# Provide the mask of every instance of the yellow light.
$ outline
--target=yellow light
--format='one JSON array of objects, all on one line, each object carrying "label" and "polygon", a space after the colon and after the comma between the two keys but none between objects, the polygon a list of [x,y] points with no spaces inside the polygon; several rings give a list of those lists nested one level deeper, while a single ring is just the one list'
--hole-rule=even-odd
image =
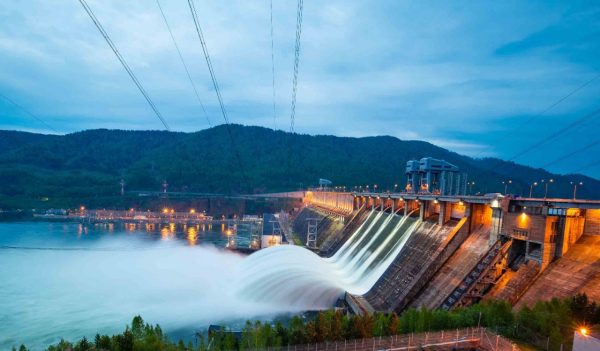
[{"label": "yellow light", "polygon": [[171,209],[170,213],[171,212],[172,215],[175,211],[174,210],[174,209]]},{"label": "yellow light", "polygon": [[197,240],[197,232],[195,228],[194,227],[190,227],[188,230],[188,237],[187,235],[188,243],[192,246],[194,246],[196,244]]},{"label": "yellow light", "polygon": [[580,329],[580,333],[584,336],[588,336],[588,332],[587,328],[583,327],[581,328]]},{"label": "yellow light", "polygon": [[464,204],[463,201],[459,201],[458,205],[459,204],[461,206],[465,205]]},{"label": "yellow light", "polygon": [[169,209],[168,211],[168,208],[164,208],[163,211],[163,213],[166,213],[164,214],[168,213]]},{"label": "yellow light", "polygon": [[193,214],[196,212],[195,209],[190,209],[190,213]]},{"label": "yellow light", "polygon": [[522,212],[520,217],[520,221],[523,225],[526,224],[527,220],[527,214],[523,212]]},{"label": "yellow light", "polygon": [[85,209],[84,205],[83,207],[82,205],[80,208],[80,211],[84,211]]}]

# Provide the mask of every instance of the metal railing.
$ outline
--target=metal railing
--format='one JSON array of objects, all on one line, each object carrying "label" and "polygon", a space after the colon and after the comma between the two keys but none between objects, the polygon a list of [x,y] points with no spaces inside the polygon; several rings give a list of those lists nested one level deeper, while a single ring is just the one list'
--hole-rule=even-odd
[{"label": "metal railing", "polygon": [[344,350],[355,351],[379,351],[384,350],[389,351],[420,350],[424,349],[447,350],[476,348],[488,351],[519,351],[518,347],[511,341],[484,328],[465,328],[461,329],[421,333],[415,333],[400,335],[385,336],[361,339],[345,340],[307,344],[262,348],[251,348],[247,350],[266,351],[340,351]]}]

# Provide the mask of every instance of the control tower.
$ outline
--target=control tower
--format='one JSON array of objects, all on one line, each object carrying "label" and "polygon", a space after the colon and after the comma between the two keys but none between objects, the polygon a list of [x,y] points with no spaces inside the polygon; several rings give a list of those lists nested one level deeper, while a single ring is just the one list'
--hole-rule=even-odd
[{"label": "control tower", "polygon": [[465,173],[460,173],[458,167],[443,160],[435,159],[430,157],[426,157],[419,160],[412,160],[407,162],[406,167],[407,182],[406,191],[411,193],[437,194],[442,195],[464,195],[466,191],[467,177]]}]

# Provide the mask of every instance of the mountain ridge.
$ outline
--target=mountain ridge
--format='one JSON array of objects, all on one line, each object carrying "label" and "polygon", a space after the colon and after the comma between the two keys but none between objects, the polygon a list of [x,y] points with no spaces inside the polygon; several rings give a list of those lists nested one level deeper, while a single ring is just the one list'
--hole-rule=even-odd
[{"label": "mountain ridge", "polygon": [[[559,175],[540,169],[492,158],[474,159],[424,141],[399,139],[391,136],[374,136],[357,138],[322,135],[294,134],[262,127],[234,125],[221,125],[192,133],[157,131],[135,131],[100,129],[88,130],[59,136],[0,130],[0,141],[10,147],[0,148],[0,179],[6,186],[0,189],[0,207],[14,207],[17,202],[29,206],[43,206],[39,199],[65,199],[66,206],[90,197],[97,198],[118,196],[120,192],[119,180],[124,178],[127,190],[144,190],[159,191],[164,180],[168,182],[170,191],[209,192],[234,194],[292,190],[315,184],[320,177],[330,179],[337,185],[343,185],[350,189],[357,185],[378,184],[380,190],[393,189],[394,184],[405,185],[404,169],[406,161],[428,156],[443,159],[458,166],[475,184],[472,188],[473,193],[504,192],[503,180],[513,180],[507,192],[528,197],[530,182],[553,178],[555,182],[549,188],[549,197],[571,197],[572,191],[570,181],[583,181],[585,185],[578,190],[578,198],[600,198],[600,181],[583,175]],[[534,188],[534,196],[542,196],[545,189],[540,186]],[[229,139],[230,130],[235,141],[235,150]]]}]

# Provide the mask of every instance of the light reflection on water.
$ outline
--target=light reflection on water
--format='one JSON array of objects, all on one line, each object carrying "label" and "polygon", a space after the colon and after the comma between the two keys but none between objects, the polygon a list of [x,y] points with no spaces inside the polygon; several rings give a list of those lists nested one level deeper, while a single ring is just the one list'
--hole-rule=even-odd
[{"label": "light reflection on water", "polygon": [[[192,245],[210,244],[219,247],[226,247],[229,235],[227,226],[222,223],[214,231],[212,224],[179,225],[174,223],[165,224],[145,223],[99,223],[93,224],[46,222],[22,222],[4,223],[0,222],[0,227],[17,225],[24,226],[33,226],[43,233],[50,233],[44,238],[43,243],[58,239],[57,233],[62,233],[64,240],[79,239],[85,242],[97,239],[105,235],[144,235],[151,240],[180,240]],[[248,247],[250,240],[249,227],[235,225],[234,229],[239,247]],[[41,239],[36,233],[28,233],[27,241]],[[0,237],[0,244],[6,244],[15,238]]]},{"label": "light reflection on water", "polygon": [[190,227],[189,227],[187,231],[187,235],[188,243],[192,246],[196,245],[197,241],[197,231],[196,227],[192,226]]}]

